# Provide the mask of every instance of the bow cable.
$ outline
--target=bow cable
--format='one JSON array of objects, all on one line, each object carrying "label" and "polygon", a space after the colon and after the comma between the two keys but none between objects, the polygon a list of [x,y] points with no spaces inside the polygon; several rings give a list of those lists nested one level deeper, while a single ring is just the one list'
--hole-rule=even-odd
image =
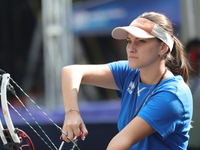
[{"label": "bow cable", "polygon": [[[37,105],[35,101],[25,92],[24,91],[10,76],[10,74],[3,72],[2,78],[3,76],[7,76],[8,80],[7,83],[7,87],[6,89],[10,91],[17,99],[20,103],[25,109],[26,111],[33,120],[37,125],[46,137],[56,150],[58,150],[58,149],[55,145],[51,140],[46,133],[39,124],[28,109],[20,99],[17,95],[15,91],[13,86],[9,83],[9,79],[14,83],[27,98],[43,113],[54,125],[54,126],[62,132],[73,144],[78,150],[80,150],[80,149],[76,143],[77,142],[75,142],[67,137],[66,133],[64,133],[64,132],[61,127],[60,127],[44,112],[39,105]],[[5,95],[6,101],[4,102],[7,106],[7,103],[25,122],[36,134],[51,150],[54,150],[51,147],[41,136],[33,127],[19,112],[11,103],[7,101],[6,93]],[[11,134],[13,141],[14,139],[19,140],[19,138],[16,134],[15,130],[13,125],[9,126],[8,128],[14,129],[12,131],[11,129]],[[9,115],[9,110],[2,110],[4,111],[4,117],[7,112]],[[0,127],[2,127],[1,129],[3,129],[3,127],[0,120]],[[4,142],[5,140],[5,138],[3,137],[1,137]],[[16,137],[13,138],[13,136],[17,136]],[[10,117],[10,120],[12,123],[11,119]],[[62,145],[63,141],[61,144]],[[1,68],[0,70],[1,72]],[[3,92],[5,93],[7,92]],[[8,109],[8,107],[6,108]],[[59,149],[60,150],[60,147]]]},{"label": "bow cable", "polygon": [[[18,110],[14,108],[11,103],[7,101],[7,90],[9,90],[18,100],[28,113],[40,129],[43,132],[46,137],[54,147],[57,150],[58,150],[54,144],[42,128],[38,123],[35,118],[34,118],[30,112],[19,98],[16,93],[13,87],[9,82],[10,76],[10,74],[6,73],[5,72],[2,76],[3,81],[1,87],[1,95],[2,101],[1,99],[2,104],[4,117],[7,125],[8,126],[8,130],[11,137],[11,141],[12,139],[14,143],[19,143],[21,142],[19,137],[18,137],[16,133],[17,133],[17,129],[15,129],[11,119],[7,104],[23,119],[26,123],[48,147],[52,150],[54,150],[51,147],[40,135],[30,124],[18,111]],[[6,145],[7,141],[3,136],[1,137],[4,143],[5,143]],[[1,129],[3,129],[3,125],[1,123]],[[4,142],[5,140],[6,142]]]},{"label": "bow cable", "polygon": [[[31,128],[42,141],[52,150],[53,150],[51,147],[44,139],[34,128],[20,113],[19,112],[10,102],[8,102],[9,106],[18,114],[27,125]],[[47,136],[49,135],[46,135],[45,131],[39,127],[41,129],[39,130],[43,130],[42,131],[46,137]]]},{"label": "bow cable", "polygon": [[[66,136],[73,144],[78,150],[80,150],[80,149],[76,143],[77,142],[75,142],[67,137],[66,133],[62,130],[62,128],[55,123],[42,109],[39,105],[37,105],[35,101],[19,86],[10,76],[10,80],[18,87],[16,88],[19,88],[22,93],[37,107],[47,118],[51,121],[58,130],[60,130],[60,132]],[[37,125],[39,125],[39,128],[41,128],[42,132],[44,131],[45,136],[49,136],[47,135],[46,135],[45,131],[42,129],[38,123],[35,122],[37,122],[30,112],[19,98],[16,94],[15,92],[12,92],[16,97],[18,100],[22,105],[28,113],[30,115]],[[55,145],[54,145],[52,141],[51,143],[54,147],[55,148],[57,149],[55,150],[58,150]],[[49,137],[48,139],[51,141]]]}]

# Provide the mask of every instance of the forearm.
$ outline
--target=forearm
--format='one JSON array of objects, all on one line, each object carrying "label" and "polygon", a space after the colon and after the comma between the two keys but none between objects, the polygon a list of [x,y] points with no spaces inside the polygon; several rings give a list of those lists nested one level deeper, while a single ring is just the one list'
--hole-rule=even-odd
[{"label": "forearm", "polygon": [[108,65],[70,65],[72,66],[67,66],[62,69],[62,90],[64,106],[65,112],[66,112],[63,127],[63,131],[66,135],[63,134],[62,137],[65,141],[70,142],[69,138],[70,139],[73,139],[76,134],[76,136],[80,135],[80,131],[82,131],[83,135],[81,136],[84,137],[88,134],[88,132],[82,119],[80,114],[75,111],[68,111],[71,110],[79,110],[78,103],[78,94],[80,86],[80,84],[85,84],[97,86],[101,87],[114,89],[118,89],[114,81],[114,79],[111,71]]},{"label": "forearm", "polygon": [[136,116],[135,118],[131,120],[132,121],[112,139],[109,144],[107,148],[107,150],[126,150],[128,149],[135,144],[151,134],[155,132],[156,132],[143,118]]},{"label": "forearm", "polygon": [[75,66],[68,66],[63,68],[62,71],[62,90],[64,105],[65,112],[69,110],[70,108],[79,109],[78,106],[78,93],[82,78],[82,74],[79,66],[79,69],[78,67],[74,65]]}]

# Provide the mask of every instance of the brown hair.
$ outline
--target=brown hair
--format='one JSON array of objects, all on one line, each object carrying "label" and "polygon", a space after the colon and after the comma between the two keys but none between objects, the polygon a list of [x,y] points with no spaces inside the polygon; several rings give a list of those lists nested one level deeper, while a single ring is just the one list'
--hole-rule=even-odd
[{"label": "brown hair", "polygon": [[171,52],[168,50],[164,57],[165,59],[165,64],[168,69],[174,74],[179,75],[181,75],[186,83],[188,83],[189,73],[190,68],[191,70],[190,64],[187,57],[185,56],[187,56],[182,44],[178,39],[178,38],[174,36],[174,33],[171,21],[164,15],[160,13],[150,12],[146,12],[139,16],[139,18],[144,18],[149,20],[155,23],[161,27],[171,35],[171,36],[174,40],[174,44],[173,48]]}]

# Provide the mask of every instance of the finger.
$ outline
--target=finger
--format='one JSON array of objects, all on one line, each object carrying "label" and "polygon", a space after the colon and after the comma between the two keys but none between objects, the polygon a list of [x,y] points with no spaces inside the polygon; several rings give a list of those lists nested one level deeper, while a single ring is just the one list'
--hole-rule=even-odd
[{"label": "finger", "polygon": [[65,141],[68,143],[71,141],[67,138],[67,136],[62,134],[60,137],[60,140]]},{"label": "finger", "polygon": [[88,135],[88,131],[85,125],[83,123],[80,128],[82,132],[82,134],[81,139],[84,140],[85,140],[86,136]]},{"label": "finger", "polygon": [[67,135],[68,134],[65,134],[63,133],[60,138],[60,140],[63,140],[69,143],[70,142],[71,142]]},{"label": "finger", "polygon": [[78,137],[76,138],[78,139],[82,137],[83,133],[83,131],[80,131],[80,133]]},{"label": "finger", "polygon": [[78,138],[80,135],[81,134],[82,136],[82,132],[80,128],[78,127],[74,129],[74,138]]},{"label": "finger", "polygon": [[71,143],[71,139],[67,136],[69,136],[69,132],[70,130],[67,131],[67,130],[62,129],[62,134],[60,138],[60,139],[65,141],[69,143],[70,141]]},{"label": "finger", "polygon": [[68,130],[67,137],[65,137],[69,140],[71,141],[69,142],[73,141],[74,135],[74,131],[72,130]]}]

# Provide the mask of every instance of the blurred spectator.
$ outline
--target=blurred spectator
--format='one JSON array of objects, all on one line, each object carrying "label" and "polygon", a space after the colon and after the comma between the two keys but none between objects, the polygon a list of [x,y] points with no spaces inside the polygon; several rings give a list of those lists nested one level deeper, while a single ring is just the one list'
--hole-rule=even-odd
[{"label": "blurred spectator", "polygon": [[190,75],[190,79],[189,82],[193,96],[193,105],[194,103],[193,112],[193,124],[192,122],[193,127],[190,131],[190,135],[189,148],[193,150],[200,150],[200,108],[199,110],[200,104],[200,39],[193,39],[187,43],[186,48],[187,52],[188,52],[191,64],[193,70]]}]

